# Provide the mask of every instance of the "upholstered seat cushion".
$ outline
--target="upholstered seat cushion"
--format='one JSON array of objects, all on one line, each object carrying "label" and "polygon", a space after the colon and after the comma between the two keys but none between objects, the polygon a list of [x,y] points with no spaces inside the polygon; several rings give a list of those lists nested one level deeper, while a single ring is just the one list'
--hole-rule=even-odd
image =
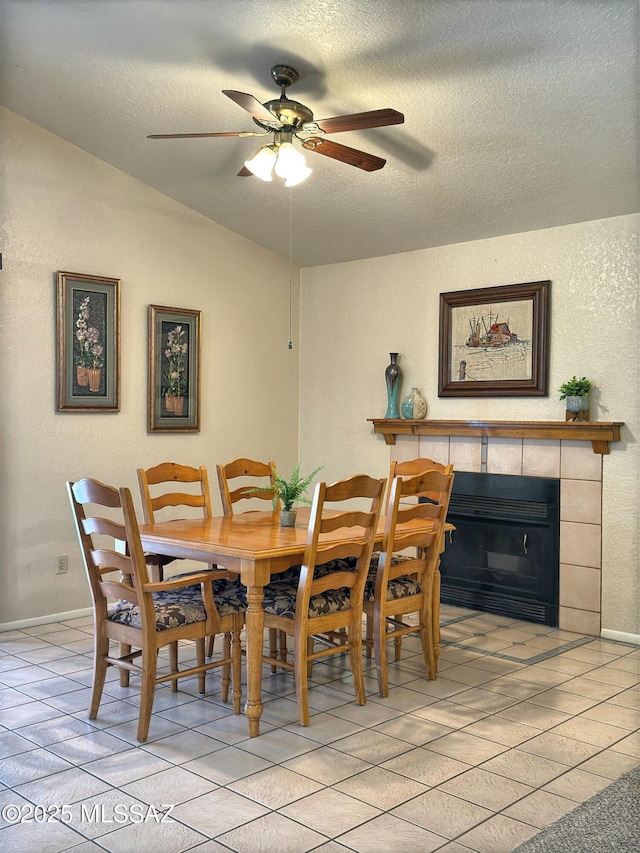
[{"label": "upholstered seat cushion", "polygon": [[[410,575],[404,575],[388,581],[386,600],[394,600],[420,594],[421,590],[421,586],[417,579]],[[375,597],[375,579],[378,566],[379,552],[374,552],[370,565],[369,572],[365,586],[364,601],[374,601]],[[391,563],[393,566],[415,559],[406,555],[393,553]]]},{"label": "upholstered seat cushion", "polygon": [[[264,589],[264,596],[263,607],[266,613],[294,619],[295,613],[295,607],[300,566],[297,566],[297,575],[287,578],[285,573],[275,575],[272,581]],[[350,605],[350,588],[329,589],[320,594],[310,597],[309,614],[311,618],[342,610],[348,609]],[[333,572],[340,571],[354,571],[356,561],[347,558],[316,565],[314,571],[314,578],[323,577]]]},{"label": "upholstered seat cushion", "polygon": [[[293,619],[295,615],[297,585],[288,585],[284,583],[268,584],[264,589],[264,595],[263,606],[265,613]],[[309,614],[311,618],[339,611],[348,609],[350,605],[350,588],[341,588],[334,590],[328,590],[322,593],[311,597],[309,603]]]},{"label": "upholstered seat cushion", "polygon": [[[187,624],[206,621],[206,614],[203,602],[201,586],[198,584],[174,590],[153,593],[156,618],[156,630],[161,631]],[[236,582],[224,579],[214,582],[213,587],[216,607],[221,616],[232,614],[246,610],[246,596],[242,594],[243,587]],[[109,605],[107,617],[109,621],[130,626],[139,629],[143,626],[139,606],[122,600]]]}]

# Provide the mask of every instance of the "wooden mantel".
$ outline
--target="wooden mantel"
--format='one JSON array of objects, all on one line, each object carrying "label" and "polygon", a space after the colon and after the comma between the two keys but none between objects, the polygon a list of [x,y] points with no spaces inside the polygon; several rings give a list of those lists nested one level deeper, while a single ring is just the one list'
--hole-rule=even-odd
[{"label": "wooden mantel", "polygon": [[387,445],[395,445],[397,435],[485,436],[506,438],[555,439],[591,441],[594,453],[609,454],[609,442],[620,441],[620,432],[623,422],[598,422],[554,421],[532,422],[528,421],[432,420],[370,419],[376,432],[383,435]]}]

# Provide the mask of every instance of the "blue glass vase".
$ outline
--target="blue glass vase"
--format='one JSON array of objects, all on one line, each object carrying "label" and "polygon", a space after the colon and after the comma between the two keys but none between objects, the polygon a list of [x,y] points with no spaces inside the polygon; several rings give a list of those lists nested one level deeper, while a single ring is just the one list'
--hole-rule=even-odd
[{"label": "blue glass vase", "polygon": [[385,416],[386,419],[400,419],[399,404],[399,400],[400,388],[402,380],[402,370],[398,363],[398,353],[390,353],[390,363],[385,370],[385,377],[387,392],[387,410]]}]

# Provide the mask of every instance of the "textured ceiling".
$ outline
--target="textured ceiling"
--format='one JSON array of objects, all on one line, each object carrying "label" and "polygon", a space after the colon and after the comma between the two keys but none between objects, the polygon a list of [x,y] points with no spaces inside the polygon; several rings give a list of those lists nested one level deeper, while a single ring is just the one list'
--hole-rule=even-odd
[{"label": "textured ceiling", "polygon": [[[423,0],[70,0],[0,0],[1,102],[13,111],[249,239],[287,258],[289,250],[289,202],[291,194],[293,261],[308,266],[382,255],[630,213],[638,211],[638,0],[465,0],[446,2]],[[309,106],[317,119],[392,106],[406,115],[404,125],[333,135],[331,139],[388,159],[385,168],[372,174],[312,153],[306,154],[313,176],[293,190],[235,174],[257,146],[255,139],[147,140],[146,134],[256,129],[249,115],[220,92],[228,88],[250,93],[263,102],[280,95],[269,74],[272,64],[291,63],[301,74],[288,96]]]}]

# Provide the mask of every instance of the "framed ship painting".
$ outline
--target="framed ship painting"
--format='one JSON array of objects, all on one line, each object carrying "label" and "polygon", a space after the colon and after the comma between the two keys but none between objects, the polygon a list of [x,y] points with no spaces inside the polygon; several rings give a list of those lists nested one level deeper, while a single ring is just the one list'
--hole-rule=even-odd
[{"label": "framed ship painting", "polygon": [[550,280],[444,293],[440,294],[440,339],[438,395],[442,397],[547,396],[547,362]]},{"label": "framed ship painting", "polygon": [[66,272],[58,272],[56,281],[57,305],[57,412],[93,413],[118,412],[120,407],[120,330],[120,279]]},{"label": "framed ship painting", "polygon": [[200,428],[200,311],[195,310],[149,305],[149,376],[148,399],[148,432],[198,432]]}]

